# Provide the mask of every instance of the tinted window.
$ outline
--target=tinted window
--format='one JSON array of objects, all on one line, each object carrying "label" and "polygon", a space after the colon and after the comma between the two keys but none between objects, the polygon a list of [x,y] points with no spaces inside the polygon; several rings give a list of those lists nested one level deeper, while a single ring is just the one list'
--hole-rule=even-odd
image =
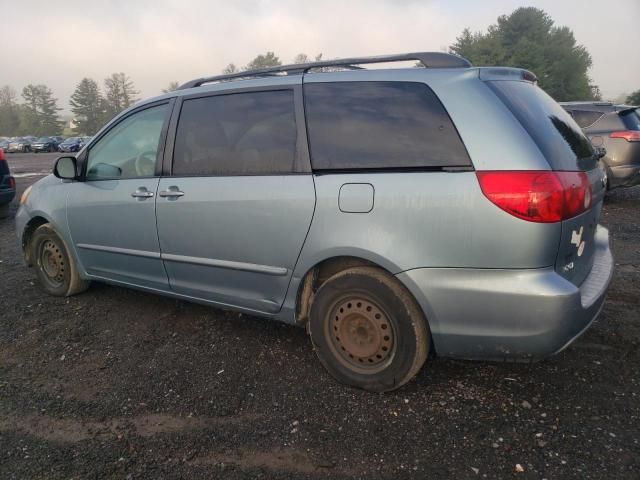
[{"label": "tinted window", "polygon": [[624,123],[626,128],[630,130],[640,130],[640,115],[637,109],[635,110],[629,110],[623,111],[620,115]]},{"label": "tinted window", "polygon": [[173,175],[247,175],[288,173],[295,170],[296,133],[293,93],[292,89],[264,92],[231,94],[186,100],[183,103],[176,135],[173,164]]},{"label": "tinted window", "polygon": [[565,110],[540,88],[528,82],[508,81],[493,81],[487,82],[519,121],[532,138],[554,170],[590,170],[597,165],[592,146],[578,125]]},{"label": "tinted window", "polygon": [[314,169],[402,168],[417,167],[470,166],[468,155],[452,122],[442,105],[430,88],[423,84],[411,82],[339,82],[335,83],[312,83],[304,85],[305,107]]},{"label": "tinted window", "polygon": [[587,111],[579,110],[570,111],[571,115],[576,122],[581,128],[585,128],[595,123],[603,114],[602,112]]},{"label": "tinted window", "polygon": [[162,128],[167,112],[167,104],[140,111],[129,116],[120,122],[95,144],[89,151],[87,169],[87,179],[92,180],[104,178],[130,178],[154,175],[156,160]]}]

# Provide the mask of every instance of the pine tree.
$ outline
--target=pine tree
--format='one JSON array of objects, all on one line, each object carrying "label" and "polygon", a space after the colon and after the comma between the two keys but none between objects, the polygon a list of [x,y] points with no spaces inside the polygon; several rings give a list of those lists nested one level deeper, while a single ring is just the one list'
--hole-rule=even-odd
[{"label": "pine tree", "polygon": [[46,85],[36,85],[30,84],[23,88],[22,95],[25,101],[23,105],[20,126],[20,131],[25,134],[29,134],[38,136],[59,134],[62,128],[58,113],[61,109],[57,107],[57,101],[53,96],[53,92]]},{"label": "pine tree", "polygon": [[114,73],[105,80],[105,97],[107,109],[107,117],[112,118],[123,110],[130,106],[138,100],[136,96],[139,92],[135,88],[131,79],[122,72],[118,73]]},{"label": "pine tree", "polygon": [[17,96],[16,92],[12,87],[5,85],[0,90],[0,135],[9,136],[14,136],[19,134],[20,119],[19,112],[19,107],[17,103]]},{"label": "pine tree", "polygon": [[71,97],[70,101],[71,109],[75,116],[75,132],[79,135],[93,135],[99,130],[103,123],[105,117],[104,112],[104,102],[99,90],[97,82],[89,78],[83,78],[78,85]]}]

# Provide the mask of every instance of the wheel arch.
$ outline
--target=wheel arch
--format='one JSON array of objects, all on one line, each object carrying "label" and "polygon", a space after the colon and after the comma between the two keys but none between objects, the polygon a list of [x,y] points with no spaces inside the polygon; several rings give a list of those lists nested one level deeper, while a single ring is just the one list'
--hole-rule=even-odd
[{"label": "wheel arch", "polygon": [[387,273],[395,278],[398,283],[404,287],[411,296],[422,313],[425,321],[429,327],[429,316],[420,301],[416,297],[412,288],[404,283],[394,272],[395,269],[389,265],[385,266],[379,262],[365,256],[355,255],[335,255],[326,257],[307,268],[302,276],[297,289],[295,308],[295,323],[302,326],[306,326],[308,322],[309,314],[315,293],[327,279],[336,274],[347,269],[360,266],[368,266],[377,268]]},{"label": "wheel arch", "polygon": [[42,225],[52,222],[50,220],[41,215],[35,215],[27,222],[23,230],[21,237],[21,244],[23,255],[28,266],[33,266],[33,258],[31,258],[31,250],[28,248],[31,242],[32,236],[36,229]]}]

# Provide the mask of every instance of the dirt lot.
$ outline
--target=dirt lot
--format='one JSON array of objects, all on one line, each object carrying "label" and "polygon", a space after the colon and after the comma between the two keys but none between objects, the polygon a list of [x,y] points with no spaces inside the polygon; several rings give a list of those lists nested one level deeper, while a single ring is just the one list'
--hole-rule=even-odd
[{"label": "dirt lot", "polygon": [[[640,478],[640,188],[614,194],[608,199],[602,221],[613,233],[616,273],[603,314],[593,327],[564,353],[538,364],[495,364],[432,359],[414,381],[393,394],[375,395],[337,385],[322,369],[303,330],[250,317],[96,283],[86,294],[67,299],[45,296],[22,261],[11,219],[0,221],[0,479],[57,478],[439,478]],[[13,155],[8,158],[21,190],[50,168],[54,155]]]}]

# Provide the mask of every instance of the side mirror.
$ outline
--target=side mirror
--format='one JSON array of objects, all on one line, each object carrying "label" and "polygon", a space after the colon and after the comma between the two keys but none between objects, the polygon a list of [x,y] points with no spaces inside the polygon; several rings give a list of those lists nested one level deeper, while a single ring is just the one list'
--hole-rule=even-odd
[{"label": "side mirror", "polygon": [[75,179],[77,177],[76,170],[76,161],[75,157],[68,156],[64,156],[57,159],[53,170],[53,173],[57,178],[71,180]]}]

